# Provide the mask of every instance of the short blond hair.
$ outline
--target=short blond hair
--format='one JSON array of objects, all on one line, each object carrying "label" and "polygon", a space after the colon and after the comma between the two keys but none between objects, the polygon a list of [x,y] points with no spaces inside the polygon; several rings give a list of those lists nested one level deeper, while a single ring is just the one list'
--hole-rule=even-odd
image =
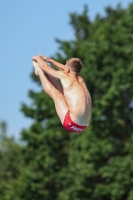
[{"label": "short blond hair", "polygon": [[81,70],[83,66],[83,65],[82,61],[78,58],[71,58],[67,60],[66,63],[71,69],[73,71],[77,73],[79,73]]}]

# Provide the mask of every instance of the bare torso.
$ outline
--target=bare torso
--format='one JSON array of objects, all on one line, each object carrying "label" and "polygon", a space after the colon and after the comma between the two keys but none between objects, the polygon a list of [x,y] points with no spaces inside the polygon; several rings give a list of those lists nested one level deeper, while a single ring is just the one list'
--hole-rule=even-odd
[{"label": "bare torso", "polygon": [[[70,115],[73,121],[78,124],[83,126],[89,124],[89,122],[91,114],[91,97],[86,85],[82,77],[74,73],[72,74],[66,75],[65,77],[65,74],[61,80],[61,82],[63,87],[64,95],[70,111]],[[63,71],[62,73],[64,74]]]}]

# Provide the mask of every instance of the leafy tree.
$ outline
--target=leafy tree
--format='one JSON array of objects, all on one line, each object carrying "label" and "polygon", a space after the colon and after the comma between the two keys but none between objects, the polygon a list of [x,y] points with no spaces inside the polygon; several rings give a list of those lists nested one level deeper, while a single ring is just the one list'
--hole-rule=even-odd
[{"label": "leafy tree", "polygon": [[[22,104],[22,111],[26,116],[31,117],[34,121],[33,125],[27,130],[22,130],[22,138],[26,143],[23,153],[25,161],[27,165],[22,176],[17,189],[20,199],[28,200],[32,199],[36,200],[40,199],[55,200],[89,200],[133,200],[133,143],[133,89],[132,85],[133,69],[133,3],[126,9],[122,9],[120,5],[114,10],[110,7],[106,8],[106,14],[104,17],[97,15],[94,21],[91,22],[88,16],[87,6],[85,6],[82,15],[76,13],[70,14],[70,24],[72,25],[75,35],[75,39],[70,41],[63,41],[57,40],[60,50],[53,58],[65,64],[65,60],[71,57],[80,57],[84,64],[84,68],[82,74],[92,95],[93,109],[91,121],[89,128],[83,133],[79,135],[69,133],[63,129],[56,114],[53,102],[42,90],[39,92],[29,91],[29,96],[32,100],[32,104],[29,106]],[[39,78],[32,74],[32,79],[40,86]]]},{"label": "leafy tree", "polygon": [[0,199],[3,200],[7,200],[10,198],[12,189],[15,182],[20,174],[21,169],[23,161],[22,159],[21,148],[20,144],[17,143],[13,137],[8,137],[7,134],[7,125],[5,121],[1,121],[3,122],[0,122]]}]

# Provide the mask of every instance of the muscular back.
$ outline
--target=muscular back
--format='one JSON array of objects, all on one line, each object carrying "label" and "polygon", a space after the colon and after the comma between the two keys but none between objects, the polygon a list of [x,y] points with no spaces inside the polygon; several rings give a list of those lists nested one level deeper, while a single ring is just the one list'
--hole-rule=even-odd
[{"label": "muscular back", "polygon": [[91,113],[91,97],[86,85],[82,77],[73,73],[75,74],[68,74],[61,79],[61,82],[63,86],[64,94],[67,103],[69,108],[71,117],[74,122],[81,125],[88,125]]}]

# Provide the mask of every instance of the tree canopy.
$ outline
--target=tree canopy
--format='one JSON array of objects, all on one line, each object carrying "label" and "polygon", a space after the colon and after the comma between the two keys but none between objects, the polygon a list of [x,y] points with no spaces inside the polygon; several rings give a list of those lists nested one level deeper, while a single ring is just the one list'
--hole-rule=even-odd
[{"label": "tree canopy", "polygon": [[0,124],[0,200],[8,200],[11,196],[11,192],[14,188],[14,185],[19,176],[23,166],[23,160],[21,150],[22,147],[21,146],[18,142],[17,143],[13,137],[11,137],[7,136],[7,124],[5,121],[1,121]]}]

